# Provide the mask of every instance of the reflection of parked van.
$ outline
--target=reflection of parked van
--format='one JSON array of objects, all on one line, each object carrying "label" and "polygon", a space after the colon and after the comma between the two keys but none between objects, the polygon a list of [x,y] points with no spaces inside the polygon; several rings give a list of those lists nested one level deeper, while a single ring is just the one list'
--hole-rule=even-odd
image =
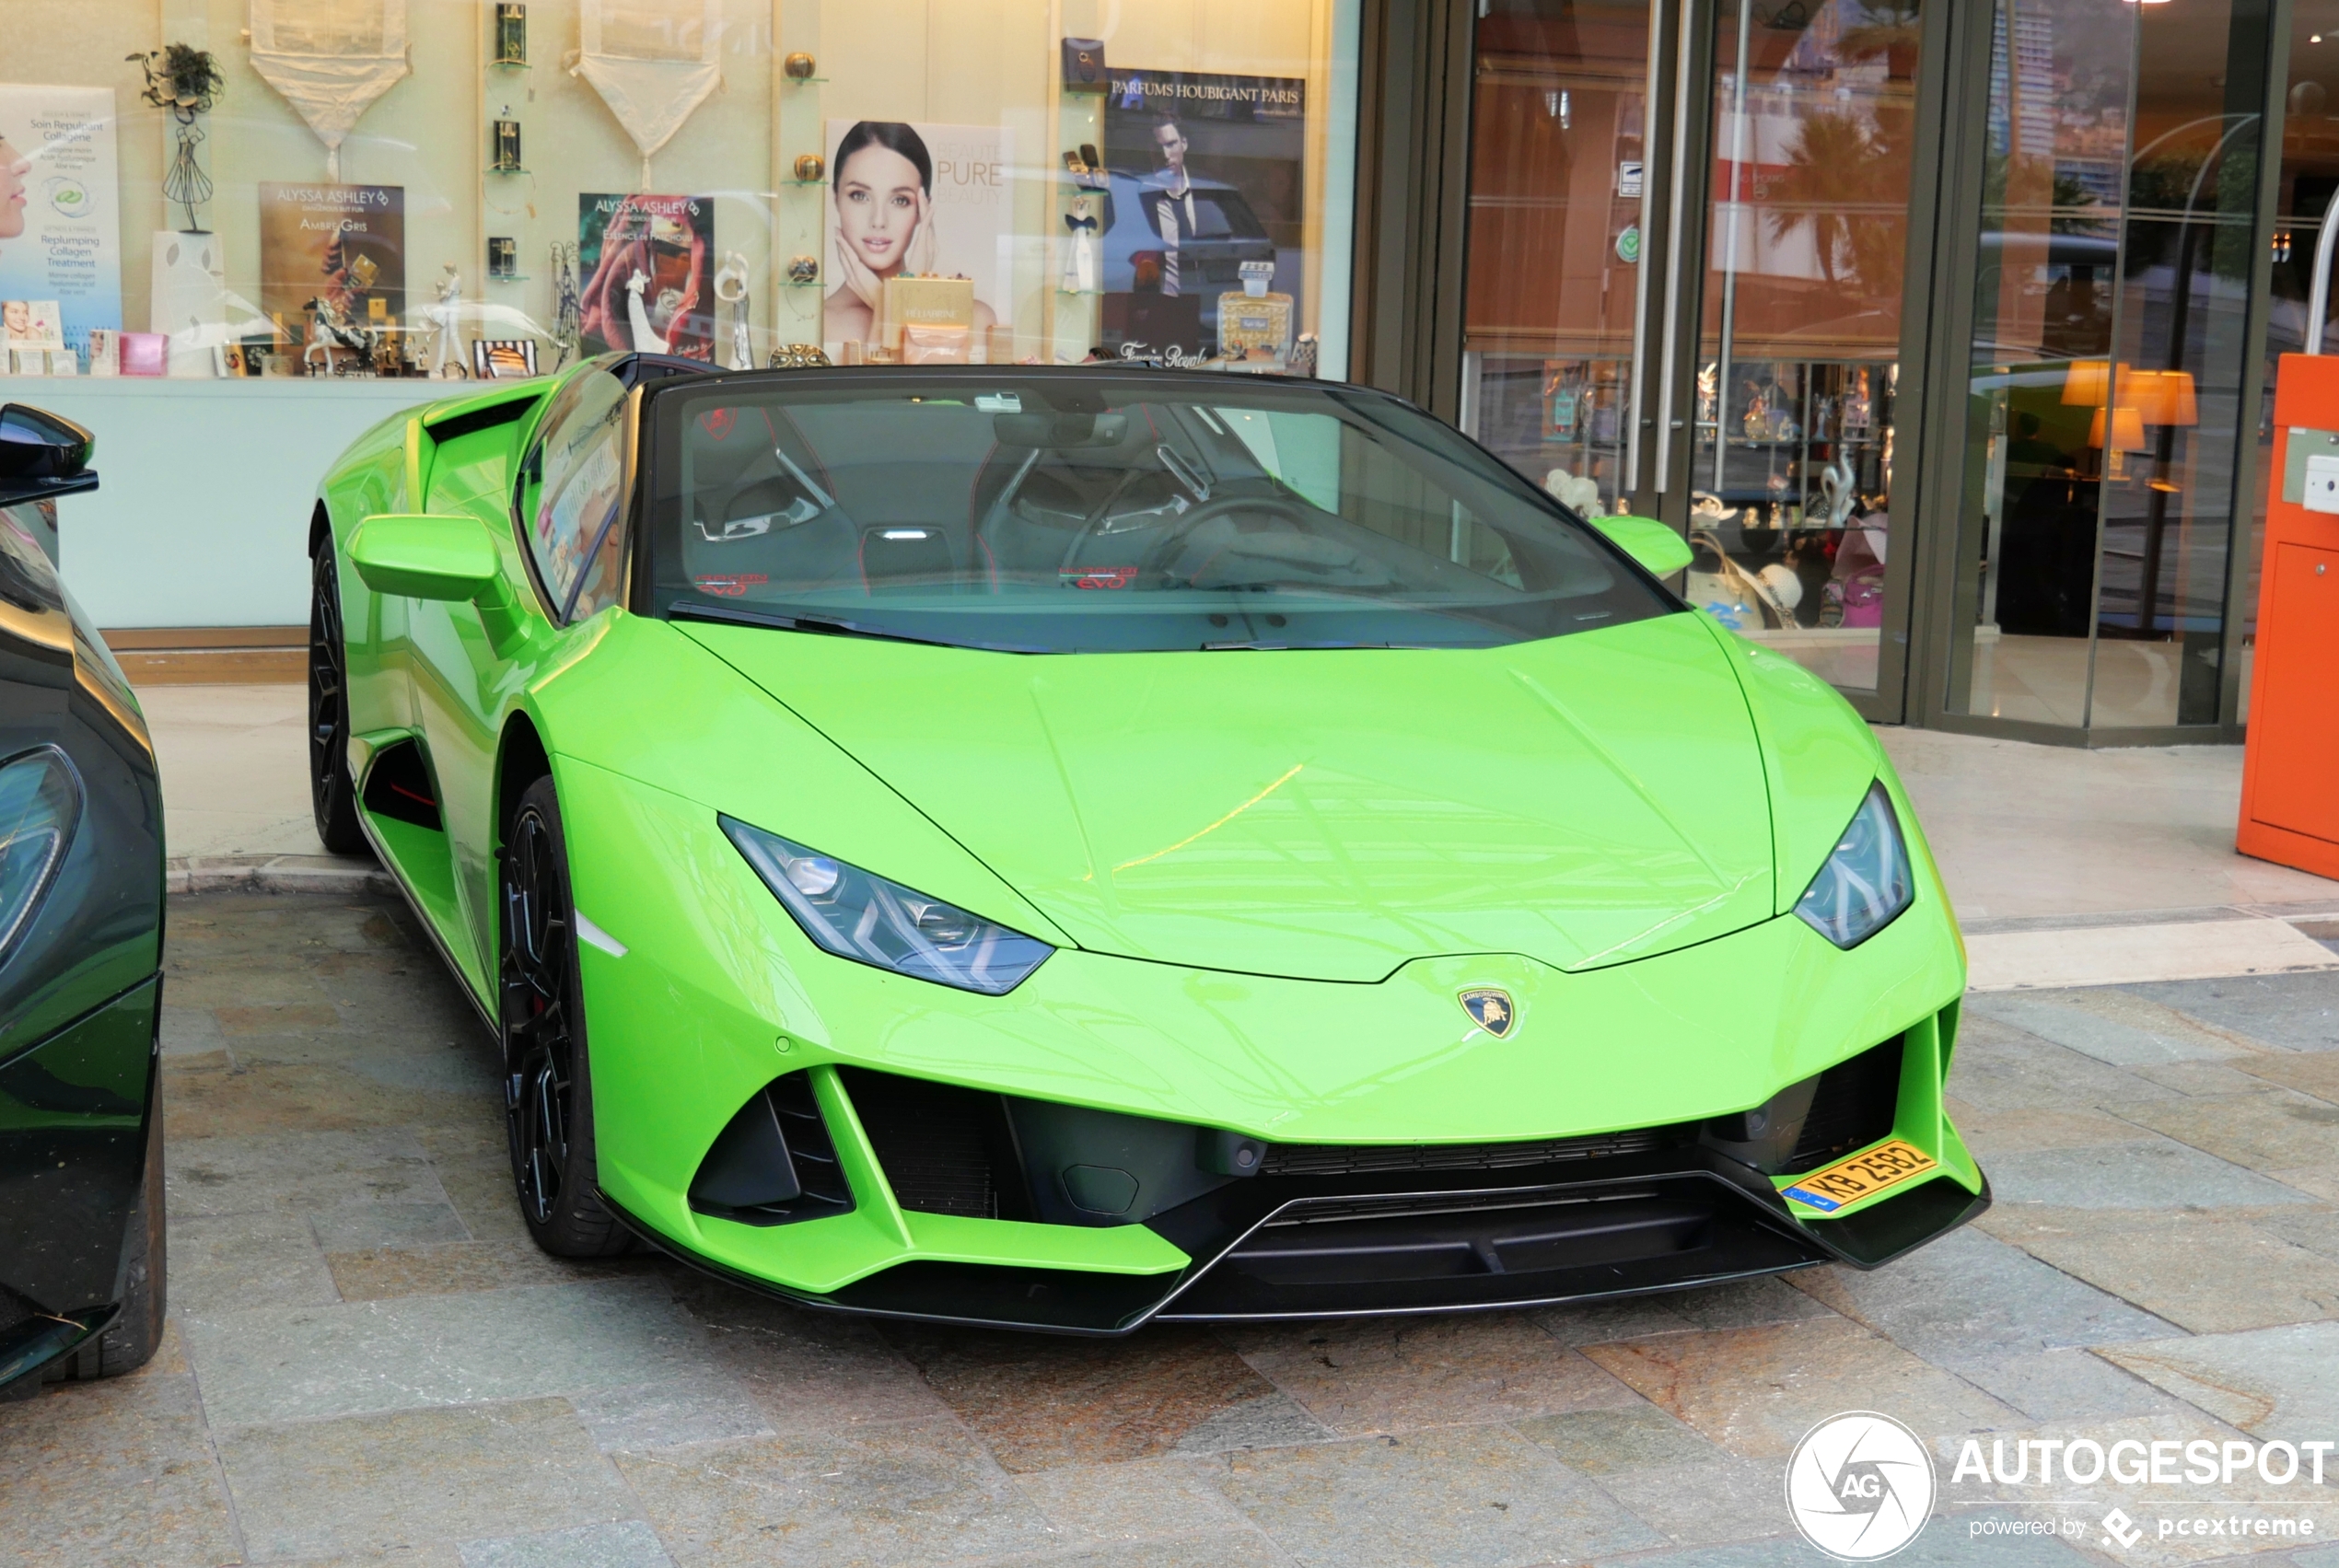
[{"label": "reflection of parked van", "polygon": [[[1208,340],[1216,341],[1217,296],[1242,286],[1239,268],[1243,261],[1275,261],[1275,246],[1239,190],[1220,181],[1194,179],[1190,183],[1195,232],[1179,237],[1179,292],[1200,297],[1202,328]],[[1156,204],[1145,180],[1121,171],[1109,171],[1107,191],[1090,194],[1101,198],[1100,216],[1103,239],[1102,287],[1109,293],[1159,288],[1165,243],[1159,230]]]}]

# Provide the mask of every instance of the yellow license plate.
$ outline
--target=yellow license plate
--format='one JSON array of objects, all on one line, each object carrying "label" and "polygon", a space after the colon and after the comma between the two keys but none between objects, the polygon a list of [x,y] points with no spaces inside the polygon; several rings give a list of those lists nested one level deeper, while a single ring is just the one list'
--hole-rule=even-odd
[{"label": "yellow license plate", "polygon": [[1823,1212],[1831,1212],[1936,1169],[1938,1163],[1907,1141],[1894,1139],[1815,1173],[1800,1177],[1783,1191],[1786,1197]]}]

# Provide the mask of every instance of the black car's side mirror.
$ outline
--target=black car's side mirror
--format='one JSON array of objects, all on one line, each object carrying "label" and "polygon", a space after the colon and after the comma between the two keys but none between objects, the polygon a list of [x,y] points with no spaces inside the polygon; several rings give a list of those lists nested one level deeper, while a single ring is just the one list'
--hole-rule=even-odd
[{"label": "black car's side mirror", "polygon": [[95,445],[91,432],[56,414],[26,405],[11,403],[0,408],[0,505],[49,498],[97,489],[99,477],[87,467]]}]

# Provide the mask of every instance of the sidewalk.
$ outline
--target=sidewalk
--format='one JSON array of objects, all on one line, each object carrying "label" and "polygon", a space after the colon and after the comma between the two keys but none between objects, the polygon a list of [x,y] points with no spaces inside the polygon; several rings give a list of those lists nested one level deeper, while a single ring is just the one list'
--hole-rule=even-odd
[{"label": "sidewalk", "polygon": [[[1910,792],[1966,932],[1976,990],[2023,989],[2338,968],[2339,883],[2238,855],[2232,847],[2242,755],[2234,746],[2087,751],[1887,726],[1879,732]],[[307,781],[304,688],[289,685],[145,687],[139,693],[160,754],[175,888],[355,886],[381,880],[378,866],[326,855],[313,830]]]}]

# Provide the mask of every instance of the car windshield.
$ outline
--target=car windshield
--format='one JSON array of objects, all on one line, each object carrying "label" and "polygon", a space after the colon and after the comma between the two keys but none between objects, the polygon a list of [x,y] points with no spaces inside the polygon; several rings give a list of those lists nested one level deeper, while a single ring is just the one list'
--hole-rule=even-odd
[{"label": "car windshield", "polygon": [[646,540],[634,607],[654,615],[1032,653],[1271,648],[1489,646],[1598,629],[1680,609],[1613,548],[1493,459],[1416,410],[1367,390],[1237,376],[1139,371],[883,368],[677,379],[649,393]]}]

